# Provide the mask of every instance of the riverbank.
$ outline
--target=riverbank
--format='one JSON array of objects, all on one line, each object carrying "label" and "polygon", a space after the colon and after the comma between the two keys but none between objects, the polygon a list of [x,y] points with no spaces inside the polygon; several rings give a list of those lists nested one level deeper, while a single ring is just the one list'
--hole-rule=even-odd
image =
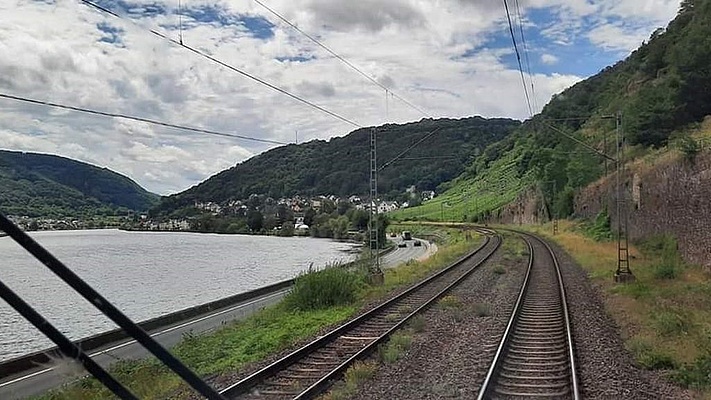
[{"label": "riverbank", "polygon": [[[478,245],[479,239],[466,240],[462,234],[455,230],[440,232],[446,240],[437,253],[424,262],[413,262],[385,271],[385,284],[378,287],[364,286],[353,303],[318,310],[295,311],[281,304],[268,308],[244,321],[229,325],[211,335],[189,337],[172,350],[180,359],[202,376],[211,376],[224,380],[235,374],[258,368],[266,362],[269,355],[294,348],[325,329],[346,319],[383,298],[443,267]],[[189,398],[189,390],[163,367],[152,361],[124,362],[111,370],[141,398]],[[64,390],[40,397],[40,399],[106,398],[110,394],[92,379],[86,379],[68,387]]]},{"label": "riverbank", "polygon": [[[238,235],[201,235],[186,233],[125,232],[112,230],[34,232],[31,236],[135,321],[142,321],[258,288],[294,277],[310,267],[320,268],[332,263],[353,261],[356,257],[353,244],[307,238],[284,238]],[[0,252],[3,256],[3,282],[38,309],[73,341],[116,328],[114,324],[9,238],[3,238],[0,242]],[[5,360],[53,346],[51,342],[13,311],[9,305],[0,303],[0,319],[8,324],[0,333],[0,360]]]}]

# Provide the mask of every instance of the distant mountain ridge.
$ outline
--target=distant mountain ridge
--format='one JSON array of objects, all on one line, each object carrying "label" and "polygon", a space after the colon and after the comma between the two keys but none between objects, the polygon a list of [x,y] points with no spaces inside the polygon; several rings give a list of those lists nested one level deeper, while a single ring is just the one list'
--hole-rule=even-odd
[{"label": "distant mountain ridge", "polygon": [[147,191],[131,179],[106,168],[102,168],[78,161],[54,155],[14,151],[0,150],[0,211],[7,214],[37,217],[50,217],[92,215],[96,214],[111,215],[121,210],[145,211],[157,203],[159,196]]},{"label": "distant mountain ridge", "polygon": [[[183,192],[163,198],[157,211],[167,213],[192,205],[196,202],[215,202],[220,203],[236,199],[245,199],[252,194],[261,194],[276,198],[297,195],[311,195],[332,194],[341,196],[356,195],[366,195],[369,191],[369,165],[370,127],[353,131],[346,136],[333,138],[328,141],[316,140],[297,145],[292,144],[275,148],[236,165]],[[386,166],[379,174],[379,191],[386,198],[402,193],[413,184],[419,190],[434,190],[437,186],[458,176],[471,161],[490,144],[499,141],[520,125],[520,121],[502,118],[486,119],[479,116],[459,119],[424,119],[418,122],[403,124],[388,124],[377,128],[377,144],[378,162],[381,166],[435,130],[435,132],[401,159]]]}]

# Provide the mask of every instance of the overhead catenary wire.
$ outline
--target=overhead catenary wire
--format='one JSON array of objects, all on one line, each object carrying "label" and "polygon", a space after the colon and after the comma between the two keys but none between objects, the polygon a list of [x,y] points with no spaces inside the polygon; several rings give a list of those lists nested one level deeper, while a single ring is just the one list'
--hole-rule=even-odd
[{"label": "overhead catenary wire", "polygon": [[317,39],[312,36],[303,30],[276,11],[259,0],[255,0],[253,1],[262,7],[295,30],[339,60],[375,85],[386,91],[386,97],[388,92],[393,97],[399,100],[411,108],[419,112],[428,117],[432,117],[431,114],[397,94],[390,88],[379,82],[356,66],[344,57],[340,55]]},{"label": "overhead catenary wire", "polygon": [[523,21],[520,10],[519,0],[515,0],[516,15],[518,23],[524,52],[524,56],[527,72],[529,76],[531,90],[531,94],[534,112],[538,111],[537,99],[535,93],[534,77],[531,71],[528,46],[525,37],[523,25]]},{"label": "overhead catenary wire", "polygon": [[145,28],[133,21],[123,17],[115,12],[93,2],[88,0],[79,0],[83,3],[89,6],[120,19],[128,20],[135,25],[175,45],[186,49],[221,66],[239,74],[262,85],[266,86],[299,102],[355,127],[362,128],[362,125],[354,121],[303,98],[254,75],[240,69],[236,67],[191,46],[187,45],[151,28]]},{"label": "overhead catenary wire", "polygon": [[513,28],[513,26],[508,4],[507,0],[503,0],[505,8],[508,24],[510,34],[512,39],[513,45],[517,60],[520,74],[525,96],[525,98],[528,108],[530,117],[534,115],[529,94],[524,75],[521,58]]},{"label": "overhead catenary wire", "polygon": [[589,144],[575,137],[556,127],[555,126],[544,121],[543,124],[549,128],[569,139],[581,145],[591,151],[606,159],[616,162],[617,160],[614,158],[597,149]]},{"label": "overhead catenary wire", "polygon": [[190,127],[141,117],[118,113],[95,110],[81,107],[68,105],[42,100],[32,99],[30,98],[0,93],[0,98],[56,108],[96,115],[137,121],[165,127],[211,135],[272,144],[284,145],[289,143],[284,142],[241,135],[200,128]]},{"label": "overhead catenary wire", "polygon": [[381,171],[388,166],[399,159],[403,156],[413,148],[417,146],[424,141],[440,130],[439,126],[427,134],[419,140],[401,152],[390,160],[383,164],[378,168],[378,171]]}]

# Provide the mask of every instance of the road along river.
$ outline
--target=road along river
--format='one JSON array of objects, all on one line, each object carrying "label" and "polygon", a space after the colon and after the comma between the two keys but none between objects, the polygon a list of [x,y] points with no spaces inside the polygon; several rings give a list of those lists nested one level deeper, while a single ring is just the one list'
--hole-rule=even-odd
[{"label": "road along river", "polygon": [[[316,268],[332,262],[352,260],[355,256],[353,244],[320,239],[183,233],[129,232],[114,230],[32,232],[33,237],[135,321],[144,320],[260,287],[294,277],[313,263]],[[10,239],[0,238],[3,281],[33,306],[71,339],[77,339],[116,328],[114,324]],[[49,347],[53,344],[0,299],[0,361]]]}]

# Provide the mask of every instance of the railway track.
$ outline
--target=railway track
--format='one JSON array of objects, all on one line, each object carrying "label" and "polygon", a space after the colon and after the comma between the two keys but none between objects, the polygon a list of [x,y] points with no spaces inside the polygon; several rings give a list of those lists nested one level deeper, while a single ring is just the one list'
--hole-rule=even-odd
[{"label": "railway track", "polygon": [[471,253],[438,273],[414,286],[403,293],[332,331],[223,390],[220,393],[230,399],[308,399],[320,394],[342,375],[353,362],[367,356],[413,316],[427,307],[484,263],[500,246],[502,239],[491,230],[483,230],[487,235],[483,244]]},{"label": "railway track", "polygon": [[527,273],[510,319],[495,356],[478,396],[478,400],[491,399],[539,398],[554,399],[580,399],[572,342],[571,329],[564,288],[557,258],[548,244],[534,236],[521,233],[528,246],[530,256]]}]

